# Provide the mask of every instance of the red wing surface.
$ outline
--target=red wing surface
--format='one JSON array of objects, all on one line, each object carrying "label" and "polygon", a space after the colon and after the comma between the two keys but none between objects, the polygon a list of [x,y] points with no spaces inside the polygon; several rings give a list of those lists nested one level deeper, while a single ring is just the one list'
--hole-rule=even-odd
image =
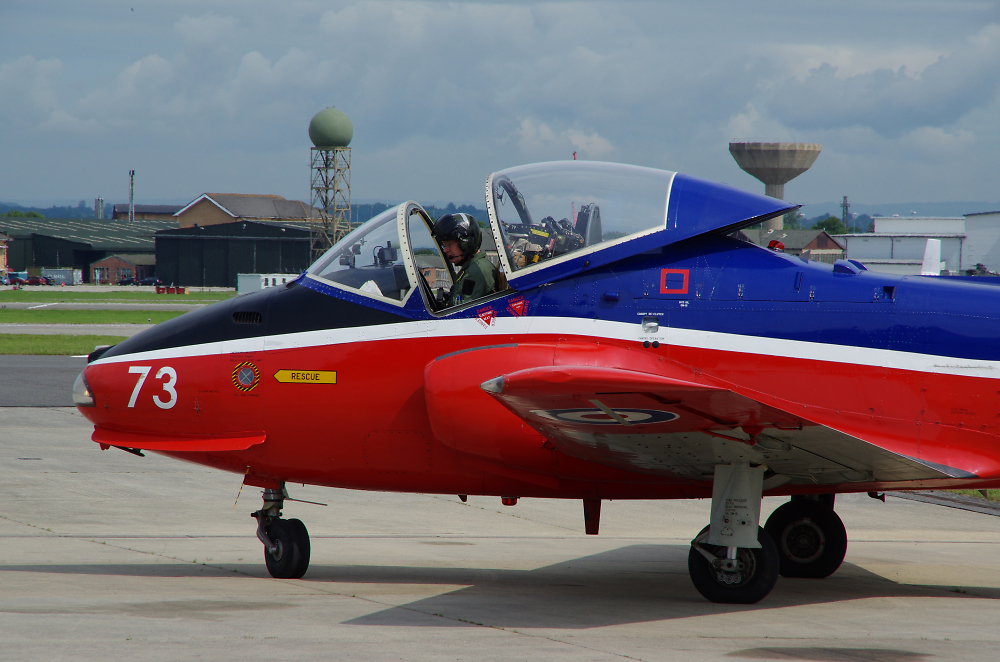
[{"label": "red wing surface", "polygon": [[710,480],[716,464],[743,461],[766,465],[773,473],[765,487],[775,487],[783,483],[822,484],[865,483],[943,478],[955,475],[947,468],[920,462],[726,389],[718,388],[623,369],[587,366],[549,366],[516,371],[483,384],[483,388],[567,454],[619,468],[697,480]]}]

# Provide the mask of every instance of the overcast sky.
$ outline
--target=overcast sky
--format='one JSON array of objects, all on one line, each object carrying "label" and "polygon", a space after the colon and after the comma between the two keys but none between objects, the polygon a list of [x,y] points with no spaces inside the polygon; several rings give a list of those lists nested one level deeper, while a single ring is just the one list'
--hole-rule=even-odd
[{"label": "overcast sky", "polygon": [[785,186],[786,199],[806,204],[850,198],[858,202],[1000,200],[1000,8],[997,3],[926,0],[798,0],[633,2],[310,2],[122,0],[1,0],[0,5],[0,200],[25,204],[127,199],[127,170],[137,170],[137,202],[188,201],[203,192],[272,193],[309,200],[309,120],[318,110],[334,104],[353,119],[353,195],[355,200],[482,203],[486,174],[521,163],[581,157],[676,170],[762,193],[764,186],[738,169],[728,152],[728,141],[816,141],[824,146],[814,168]]}]

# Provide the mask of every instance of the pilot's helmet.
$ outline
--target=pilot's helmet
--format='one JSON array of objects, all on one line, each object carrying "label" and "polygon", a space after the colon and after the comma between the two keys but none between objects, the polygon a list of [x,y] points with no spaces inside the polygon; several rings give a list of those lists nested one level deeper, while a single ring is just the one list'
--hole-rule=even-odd
[{"label": "pilot's helmet", "polygon": [[482,234],[478,222],[468,214],[462,213],[446,214],[438,219],[434,227],[434,235],[438,242],[442,243],[447,240],[457,240],[463,255],[463,261],[467,260],[479,250],[482,242]]}]

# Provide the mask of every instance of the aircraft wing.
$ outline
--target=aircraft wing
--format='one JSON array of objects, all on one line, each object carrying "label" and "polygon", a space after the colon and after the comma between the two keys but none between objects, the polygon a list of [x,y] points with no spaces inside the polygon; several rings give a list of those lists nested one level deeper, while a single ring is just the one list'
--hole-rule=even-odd
[{"label": "aircraft wing", "polygon": [[531,368],[509,373],[483,383],[481,388],[552,442],[560,451],[585,460],[629,470],[693,480],[711,480],[715,464],[745,461],[768,466],[765,490],[787,483],[810,485],[910,481],[956,477],[955,470],[923,462],[728,390],[619,368],[559,365]]}]

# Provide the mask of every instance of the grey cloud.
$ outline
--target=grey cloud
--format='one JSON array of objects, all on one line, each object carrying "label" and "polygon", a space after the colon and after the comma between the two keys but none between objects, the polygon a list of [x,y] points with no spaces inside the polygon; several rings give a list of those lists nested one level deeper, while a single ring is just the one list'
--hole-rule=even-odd
[{"label": "grey cloud", "polygon": [[[121,18],[110,3],[87,24],[115,26],[92,43],[70,31],[68,18],[40,38],[7,43],[0,53],[0,108],[7,123],[0,147],[23,165],[17,172],[0,169],[0,185],[15,190],[45,187],[45,162],[33,156],[55,146],[91,165],[79,179],[89,183],[143,159],[142,172],[157,171],[160,198],[204,189],[259,190],[306,198],[306,126],[311,115],[328,104],[343,108],[355,122],[355,195],[477,200],[487,171],[525,161],[570,157],[571,153],[668,168],[744,185],[725,147],[730,138],[823,140],[825,152],[812,177],[795,180],[801,192],[814,182],[850,182],[855,175],[843,163],[906,160],[929,164],[964,153],[971,164],[1000,133],[995,102],[998,37],[975,23],[985,16],[982,3],[827,1],[806,6],[786,0],[759,3],[751,10],[742,2],[517,2],[299,2],[283,6],[263,1],[154,4]],[[821,65],[802,78],[802,62],[791,62],[790,35],[806,35]],[[908,180],[894,179],[890,186],[926,189],[932,167],[906,166]],[[868,55],[873,42],[890,52],[909,68],[889,70]],[[854,52],[850,70],[833,70],[838,60],[823,53]],[[923,46],[918,67],[905,46],[910,40]],[[19,10],[38,25],[45,23],[29,2]],[[927,67],[936,52],[949,55]],[[838,196],[816,189],[821,200]]]},{"label": "grey cloud", "polygon": [[868,126],[885,135],[897,136],[919,127],[951,125],[971,110],[982,106],[994,98],[1000,86],[1000,25],[990,24],[967,41],[961,49],[941,58],[920,72],[882,69],[838,79],[836,68],[826,63],[814,71],[803,81],[786,81],[769,92],[769,107],[774,116],[792,127],[803,129],[842,127],[854,125]]}]

